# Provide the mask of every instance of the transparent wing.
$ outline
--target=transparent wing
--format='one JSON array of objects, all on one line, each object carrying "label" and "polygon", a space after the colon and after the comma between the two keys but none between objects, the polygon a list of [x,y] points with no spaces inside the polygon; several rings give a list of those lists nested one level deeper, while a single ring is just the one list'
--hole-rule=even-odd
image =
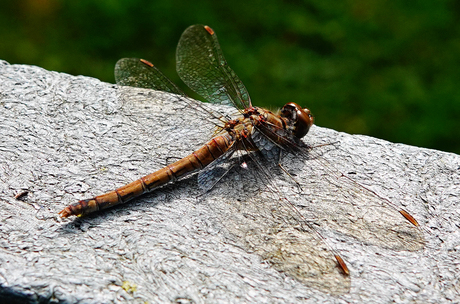
[{"label": "transparent wing", "polygon": [[158,90],[172,93],[185,96],[185,93],[180,89],[167,77],[151,63],[143,59],[133,58],[122,58],[116,63],[114,72],[116,83],[119,85],[137,87]]},{"label": "transparent wing", "polygon": [[259,131],[257,129],[252,135],[252,139],[255,145],[256,145],[260,152],[266,160],[273,164],[277,164],[280,162],[281,148],[278,146],[273,142],[266,136]]},{"label": "transparent wing", "polygon": [[210,102],[219,104],[232,105],[239,109],[243,109],[251,106],[249,94],[240,79],[228,65],[224,57],[218,42],[216,34],[210,27],[201,25],[193,25],[186,29],[182,35],[179,41],[176,53],[176,66],[178,74],[187,86]]},{"label": "transparent wing", "polygon": [[215,160],[199,172],[198,177],[198,184],[202,192],[205,193],[211,190],[231,169],[235,164],[235,160],[231,158],[235,150],[232,149],[226,153]]},{"label": "transparent wing", "polygon": [[[227,233],[226,237],[237,244],[241,244],[251,252],[255,252],[276,269],[310,286],[329,293],[340,294],[348,291],[350,287],[350,278],[343,275],[335,260],[334,252],[329,248],[313,225],[300,215],[296,208],[284,195],[284,189],[278,187],[272,177],[277,174],[272,170],[278,168],[267,161],[264,156],[257,152],[244,154],[246,167],[237,167],[235,171],[241,178],[225,178],[226,188],[231,190],[220,189],[225,198],[225,204],[216,204],[214,199],[209,205],[216,219],[225,229],[222,233]],[[238,192],[237,196],[229,194]]]},{"label": "transparent wing", "polygon": [[[116,63],[114,72],[117,85],[152,89],[172,93],[186,97],[186,94],[158,69],[153,64],[146,60],[135,58],[122,58]],[[219,121],[224,124],[226,120],[218,111],[211,110],[202,103],[195,102],[183,97],[181,101],[195,110],[194,114],[196,115],[200,114],[204,119],[214,121],[212,122]],[[128,91],[121,94],[125,99],[129,99],[129,95],[133,92]]]}]

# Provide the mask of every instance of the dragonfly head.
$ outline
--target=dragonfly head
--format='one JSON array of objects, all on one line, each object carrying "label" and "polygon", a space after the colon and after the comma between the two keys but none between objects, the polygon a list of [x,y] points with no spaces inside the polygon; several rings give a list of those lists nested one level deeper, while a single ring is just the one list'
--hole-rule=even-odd
[{"label": "dragonfly head", "polygon": [[313,125],[314,119],[309,109],[300,107],[297,103],[290,102],[285,104],[281,110],[280,115],[288,119],[290,123],[293,128],[293,133],[297,138],[301,138],[305,136],[308,132],[311,126]]}]

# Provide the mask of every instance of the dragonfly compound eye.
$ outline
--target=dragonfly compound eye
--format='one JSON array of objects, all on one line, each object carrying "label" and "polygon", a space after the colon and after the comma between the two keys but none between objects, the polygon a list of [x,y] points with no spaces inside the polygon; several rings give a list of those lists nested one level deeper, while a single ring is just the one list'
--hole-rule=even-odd
[{"label": "dragonfly compound eye", "polygon": [[293,133],[297,138],[301,138],[305,136],[308,132],[314,121],[314,119],[309,109],[303,108],[296,103],[290,102],[283,106],[281,113],[282,116],[287,118],[293,123],[294,129]]}]

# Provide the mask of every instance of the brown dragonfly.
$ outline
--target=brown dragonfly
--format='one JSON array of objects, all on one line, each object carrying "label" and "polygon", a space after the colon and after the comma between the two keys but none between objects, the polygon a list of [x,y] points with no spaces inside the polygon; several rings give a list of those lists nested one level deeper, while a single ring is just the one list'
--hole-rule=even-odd
[{"label": "brown dragonfly", "polygon": [[[209,26],[193,25],[185,30],[180,39],[177,49],[177,71],[182,80],[194,91],[212,103],[235,106],[240,113],[234,119],[214,114],[201,105],[194,105],[220,120],[222,124],[217,135],[200,148],[184,158],[118,189],[89,199],[82,200],[63,209],[59,214],[64,218],[72,215],[81,216],[124,203],[195,171],[200,171],[198,175],[198,183],[204,192],[208,191],[228,173],[229,163],[242,160],[231,156],[241,150],[267,180],[271,175],[264,166],[268,162],[281,169],[280,159],[283,153],[305,156],[313,149],[301,140],[308,132],[314,120],[309,110],[289,101],[278,113],[254,106],[244,85],[227,63],[219,46],[215,32]],[[118,61],[115,68],[115,77],[118,85],[155,89],[184,96],[186,95],[151,63],[143,59],[125,58]],[[296,219],[294,224],[314,234],[332,253],[343,274],[349,275],[349,269],[341,257],[328,243],[316,227],[304,218],[289,200],[281,195],[278,191],[275,195],[281,203],[287,205],[291,216]],[[403,216],[412,226],[418,226],[417,222],[408,212],[395,206],[388,200],[381,198],[385,204],[389,205]],[[361,186],[363,190],[376,194],[371,190]],[[240,165],[245,166],[247,162],[243,161]]]}]

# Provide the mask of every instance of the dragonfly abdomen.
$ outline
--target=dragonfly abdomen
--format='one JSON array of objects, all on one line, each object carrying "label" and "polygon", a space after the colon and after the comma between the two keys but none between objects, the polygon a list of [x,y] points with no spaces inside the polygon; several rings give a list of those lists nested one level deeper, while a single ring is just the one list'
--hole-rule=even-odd
[{"label": "dragonfly abdomen", "polygon": [[230,135],[228,133],[214,138],[197,150],[184,158],[157,171],[141,178],[131,183],[109,192],[90,199],[82,200],[65,208],[59,213],[61,217],[67,217],[73,215],[80,216],[128,202],[130,200],[152,191],[191,172],[201,169],[206,166],[229,150],[234,141]]}]

